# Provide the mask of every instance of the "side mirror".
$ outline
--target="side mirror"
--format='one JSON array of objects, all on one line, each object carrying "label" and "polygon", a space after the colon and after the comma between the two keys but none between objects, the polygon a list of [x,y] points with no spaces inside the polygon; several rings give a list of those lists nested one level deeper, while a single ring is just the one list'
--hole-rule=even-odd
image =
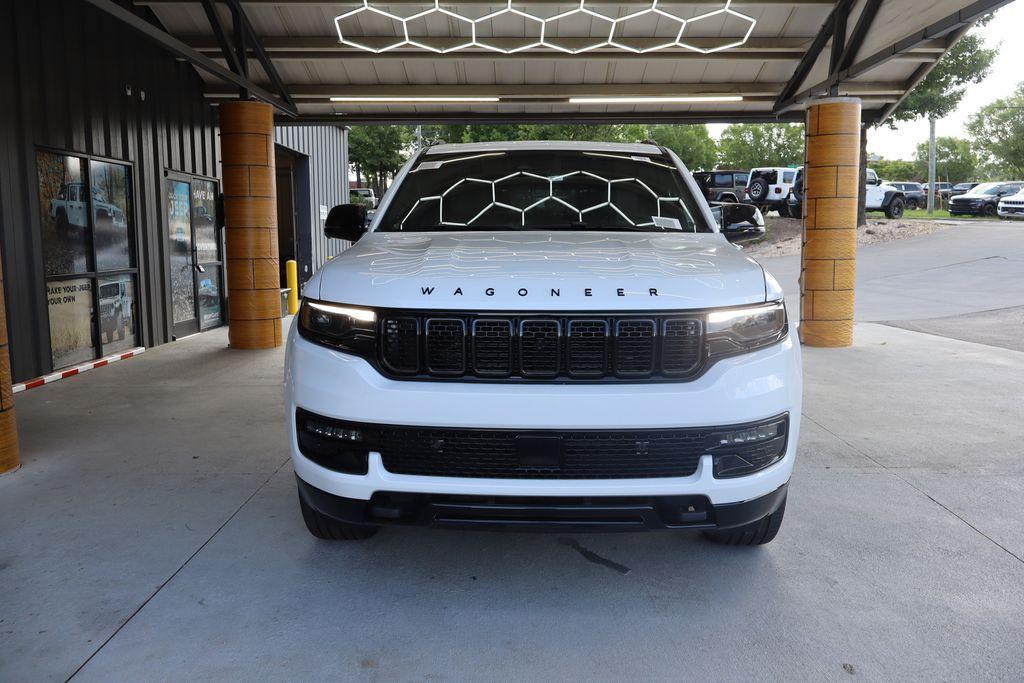
[{"label": "side mirror", "polygon": [[734,203],[728,203],[715,206],[711,209],[722,233],[730,242],[735,243],[751,241],[763,237],[766,231],[764,218],[760,210],[754,205]]},{"label": "side mirror", "polygon": [[346,240],[354,242],[361,238],[366,231],[366,207],[358,204],[342,204],[332,208],[325,221],[324,233],[327,237]]}]

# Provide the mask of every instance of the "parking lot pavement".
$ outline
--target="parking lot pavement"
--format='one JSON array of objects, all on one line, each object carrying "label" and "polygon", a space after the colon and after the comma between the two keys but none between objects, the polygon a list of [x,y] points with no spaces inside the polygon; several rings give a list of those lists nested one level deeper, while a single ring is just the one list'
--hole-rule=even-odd
[{"label": "parking lot pavement", "polygon": [[[148,351],[139,358],[18,395],[17,406],[24,453],[22,470],[0,478],[0,574],[6,585],[0,608],[0,680],[295,679],[684,679],[758,679],[1019,678],[1024,608],[1024,466],[1021,461],[1024,352],[880,325],[860,322],[852,350],[805,349],[804,429],[786,519],[778,539],[764,548],[723,548],[679,532],[572,536],[388,529],[364,543],[326,543],[309,537],[301,521],[283,432],[280,370],[282,352],[230,352],[223,329]],[[872,258],[885,264],[884,244]]]},{"label": "parking lot pavement", "polygon": [[[943,317],[1020,306],[1024,301],[1024,222],[1004,222],[970,221],[930,235],[892,242],[863,246],[858,249],[856,306],[855,316],[858,321],[896,321]],[[791,303],[799,301],[800,255],[760,259],[764,266],[780,280]]]}]

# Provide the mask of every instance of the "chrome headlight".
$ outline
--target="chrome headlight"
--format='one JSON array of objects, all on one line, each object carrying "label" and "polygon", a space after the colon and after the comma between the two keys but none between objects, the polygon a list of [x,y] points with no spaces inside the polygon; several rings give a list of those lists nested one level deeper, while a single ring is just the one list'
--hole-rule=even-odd
[{"label": "chrome headlight", "polygon": [[314,342],[366,357],[372,357],[375,352],[375,345],[377,333],[377,316],[373,310],[311,300],[303,300],[298,316],[298,330],[301,336]]},{"label": "chrome headlight", "polygon": [[779,301],[768,304],[750,307],[725,309],[708,312],[706,326],[709,355],[712,360],[741,353],[745,353],[775,344],[786,337],[788,329],[788,320],[784,302]]}]

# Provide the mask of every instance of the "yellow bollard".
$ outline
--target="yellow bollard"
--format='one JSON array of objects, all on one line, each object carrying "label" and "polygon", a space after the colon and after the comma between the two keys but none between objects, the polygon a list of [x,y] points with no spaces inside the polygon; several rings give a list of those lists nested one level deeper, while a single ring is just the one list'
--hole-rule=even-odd
[{"label": "yellow bollard", "polygon": [[288,300],[288,311],[289,315],[297,314],[299,307],[297,264],[296,260],[288,260],[286,263],[286,275],[287,285],[289,289]]}]

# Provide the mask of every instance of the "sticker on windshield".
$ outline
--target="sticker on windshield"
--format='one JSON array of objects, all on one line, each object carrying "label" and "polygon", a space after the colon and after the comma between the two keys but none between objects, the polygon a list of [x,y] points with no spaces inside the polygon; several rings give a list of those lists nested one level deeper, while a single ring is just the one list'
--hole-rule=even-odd
[{"label": "sticker on windshield", "polygon": [[656,216],[651,216],[653,223],[657,228],[682,230],[681,222],[675,218]]}]

